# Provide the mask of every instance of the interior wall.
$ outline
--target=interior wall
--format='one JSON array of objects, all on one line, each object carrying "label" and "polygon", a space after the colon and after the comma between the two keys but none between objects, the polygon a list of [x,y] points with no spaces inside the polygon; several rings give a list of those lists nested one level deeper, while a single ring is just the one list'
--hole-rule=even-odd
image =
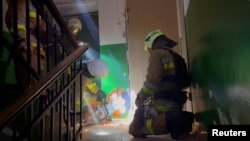
[{"label": "interior wall", "polygon": [[2,22],[3,26],[3,30],[8,32],[8,31],[5,21],[5,15],[7,11],[8,5],[5,0],[3,0],[1,1],[2,5],[2,14],[3,14],[2,18],[3,24]]},{"label": "interior wall", "polygon": [[[157,29],[161,30],[169,37],[178,42],[178,30],[176,6],[176,0],[156,0],[158,1],[152,0],[126,0],[127,12],[127,37],[128,37],[127,41],[128,45],[129,71],[130,89],[136,93],[140,90],[145,79],[146,72],[148,64],[148,54],[144,50],[144,39],[147,33],[152,30]],[[178,52],[178,48],[177,49]]]},{"label": "interior wall", "polygon": [[101,53],[102,51],[101,58],[101,59],[105,61],[109,67],[109,72],[108,76],[102,79],[102,90],[105,91],[106,94],[109,94],[114,90],[122,88],[123,89],[126,91],[128,90],[128,72],[127,57],[125,52],[127,51],[127,45],[125,44],[113,44],[111,45],[106,45],[101,47]]},{"label": "interior wall", "polygon": [[186,18],[186,29],[187,33],[188,55],[191,65],[192,76],[193,82],[192,89],[194,105],[193,106],[199,120],[204,121],[204,123],[223,124],[248,124],[250,123],[249,119],[250,117],[248,113],[250,108],[250,76],[249,72],[250,66],[250,49],[249,51],[250,43],[249,37],[250,33],[250,2],[247,0],[206,0],[200,1],[194,0],[190,0]]},{"label": "interior wall", "polygon": [[109,102],[113,102],[112,106],[115,110],[114,112],[108,111],[112,114],[112,118],[117,118],[122,119],[127,118],[128,111],[130,110],[130,106],[131,100],[128,92],[129,88],[128,71],[127,48],[126,28],[125,17],[125,0],[99,0],[98,3],[99,20],[99,24],[100,30],[99,30],[101,50],[101,59],[105,61],[109,68],[109,72],[106,77],[101,79],[102,89],[107,94],[107,98]]},{"label": "interior wall", "polygon": [[125,9],[125,0],[99,0],[98,3],[99,23],[100,31],[99,29],[100,39],[100,44],[103,45],[115,44],[126,43],[126,36]]}]

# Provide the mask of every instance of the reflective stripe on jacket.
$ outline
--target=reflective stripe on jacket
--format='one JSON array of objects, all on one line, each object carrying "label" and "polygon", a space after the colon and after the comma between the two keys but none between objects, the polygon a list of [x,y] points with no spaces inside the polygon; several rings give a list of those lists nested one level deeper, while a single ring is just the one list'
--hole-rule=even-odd
[{"label": "reflective stripe on jacket", "polygon": [[168,75],[175,75],[175,67],[173,57],[171,53],[168,50],[164,49],[156,49],[158,50],[154,50],[150,56],[149,61],[149,65],[147,71],[146,79],[141,90],[138,94],[136,101],[136,105],[138,106],[142,105],[143,101],[149,97],[154,95],[154,93],[156,93],[160,91],[167,91],[178,88],[177,87],[177,85],[175,83],[171,82],[164,82],[162,81],[162,77],[167,74]]},{"label": "reflective stripe on jacket", "polygon": [[[162,91],[169,91],[178,88],[177,84],[173,82],[169,81],[164,81],[162,80],[163,76],[168,76],[175,75],[175,67],[173,55],[168,51],[170,50],[162,49],[155,49],[150,56],[149,61],[149,65],[147,71],[146,79],[141,90],[138,94],[136,100],[136,105],[139,107],[143,107],[144,101],[151,97],[156,93]],[[159,114],[155,117],[145,119],[145,125],[149,134],[157,134],[162,131],[167,127],[162,127],[162,129],[158,131],[157,132],[158,128],[156,127],[154,122],[158,122],[158,121],[154,119],[159,117],[157,116],[168,111],[171,110],[179,109],[179,105],[171,100],[161,99],[157,99],[159,100],[154,100],[154,103],[150,105],[153,106],[157,112]],[[144,115],[145,118],[148,115]]]}]

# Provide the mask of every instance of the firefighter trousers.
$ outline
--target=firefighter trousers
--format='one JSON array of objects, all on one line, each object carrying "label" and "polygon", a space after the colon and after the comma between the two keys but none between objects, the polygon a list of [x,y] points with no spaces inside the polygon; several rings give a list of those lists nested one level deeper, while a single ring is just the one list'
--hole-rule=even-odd
[{"label": "firefighter trousers", "polygon": [[162,113],[158,115],[153,118],[147,119],[145,119],[143,115],[144,113],[143,109],[137,109],[135,112],[134,118],[129,127],[129,133],[132,135],[136,137],[145,137],[148,135],[157,135],[170,134],[172,138],[177,139],[181,138],[181,136],[185,135],[192,131],[192,125],[194,121],[194,114],[190,112],[184,111],[170,111]]}]

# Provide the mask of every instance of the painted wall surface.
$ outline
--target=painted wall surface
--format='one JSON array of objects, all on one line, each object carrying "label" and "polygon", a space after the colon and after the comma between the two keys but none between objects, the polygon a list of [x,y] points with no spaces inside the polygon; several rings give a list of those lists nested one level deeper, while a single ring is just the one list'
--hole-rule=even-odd
[{"label": "painted wall surface", "polygon": [[[178,28],[177,17],[176,0],[127,0],[127,12],[128,10],[127,17],[128,15],[127,24],[128,49],[129,71],[130,87],[133,92],[137,93],[142,87],[145,77],[148,65],[148,54],[144,50],[144,39],[148,32],[155,29],[159,29],[163,32],[170,38],[178,42]],[[178,50],[178,46],[174,49]]]},{"label": "painted wall surface", "polygon": [[100,51],[101,59],[107,63],[109,68],[109,72],[107,77],[101,79],[101,84],[102,90],[104,90],[107,95],[107,100],[108,104],[113,106],[107,106],[110,111],[108,112],[112,114],[112,118],[126,118],[131,106],[131,99],[128,91],[129,87],[128,70],[127,49],[126,38],[126,34],[125,11],[125,0],[99,0],[98,3],[99,20],[99,24],[100,46],[101,44]]},{"label": "painted wall surface", "polygon": [[100,38],[100,44],[103,45],[115,44],[126,43],[126,32],[125,13],[125,0],[99,0],[98,3],[99,20],[100,32],[99,30]]},{"label": "painted wall surface", "polygon": [[107,45],[101,46],[101,59],[105,61],[108,65],[109,71],[107,76],[101,79],[101,86],[102,90],[106,93],[108,105],[107,105],[109,113],[112,114],[112,118],[126,118],[130,109],[131,105],[131,98],[128,90],[129,90],[128,70],[127,53],[126,55],[127,49],[127,45],[125,44],[113,44],[111,45]]},{"label": "painted wall surface", "polygon": [[128,89],[129,82],[128,79],[128,68],[126,52],[127,50],[127,45],[125,44],[112,44],[114,45],[109,45],[101,46],[101,59],[105,61],[107,64],[109,68],[109,72],[107,77],[103,78],[102,79],[102,88],[105,92],[106,94],[110,94],[111,92],[112,91],[119,88],[122,88],[127,91]]},{"label": "painted wall surface", "polygon": [[192,93],[194,102],[193,107],[198,117],[206,123],[239,124],[250,124],[250,117],[249,113],[250,107],[250,57],[250,2],[247,0],[205,0],[201,1],[195,0],[190,0],[186,18],[187,43],[188,45],[188,54],[191,65],[191,69],[193,77]]},{"label": "painted wall surface", "polygon": [[5,0],[0,1],[2,2],[2,12],[3,16],[2,17],[2,21],[4,21],[2,24],[3,24],[3,29],[4,31],[8,31],[6,24],[5,25],[5,15],[7,11],[8,5]]}]

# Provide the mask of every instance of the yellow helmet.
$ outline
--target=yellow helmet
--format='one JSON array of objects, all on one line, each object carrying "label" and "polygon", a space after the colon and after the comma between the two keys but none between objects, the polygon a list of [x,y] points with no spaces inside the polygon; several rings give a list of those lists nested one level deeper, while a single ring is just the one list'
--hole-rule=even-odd
[{"label": "yellow helmet", "polygon": [[144,48],[147,52],[149,49],[152,49],[152,46],[156,38],[162,35],[164,35],[159,29],[155,29],[157,30],[154,30],[148,33],[146,37],[145,36],[144,44]]},{"label": "yellow helmet", "polygon": [[73,19],[69,19],[68,22],[68,26],[73,35],[77,35],[82,29],[82,24],[80,20],[81,19],[75,18],[71,18]]}]

